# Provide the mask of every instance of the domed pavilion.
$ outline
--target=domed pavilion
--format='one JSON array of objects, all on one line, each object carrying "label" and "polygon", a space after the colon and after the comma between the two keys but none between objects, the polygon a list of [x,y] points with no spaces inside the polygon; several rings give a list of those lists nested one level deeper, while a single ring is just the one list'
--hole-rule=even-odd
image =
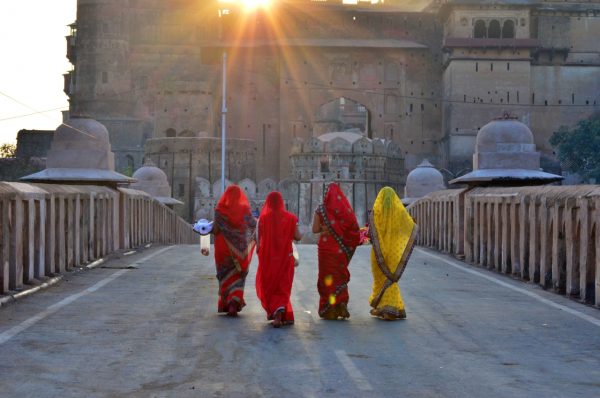
[{"label": "domed pavilion", "polygon": [[530,185],[545,184],[561,180],[564,177],[542,171],[540,167],[540,153],[536,151],[533,134],[527,126],[519,121],[505,114],[502,118],[495,119],[481,128],[477,136],[475,153],[473,157],[473,171],[449,182],[453,184],[460,183],[471,185]]},{"label": "domed pavilion", "polygon": [[85,183],[106,185],[129,184],[135,180],[115,171],[115,162],[109,139],[109,133],[105,126],[95,120],[87,118],[71,118],[56,129],[51,147],[47,155],[46,170],[21,178],[23,181],[56,183],[60,182],[67,183]]}]

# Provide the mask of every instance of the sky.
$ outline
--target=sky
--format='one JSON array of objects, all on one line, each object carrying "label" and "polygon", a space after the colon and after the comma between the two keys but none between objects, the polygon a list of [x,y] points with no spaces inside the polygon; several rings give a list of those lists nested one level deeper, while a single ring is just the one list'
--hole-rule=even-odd
[{"label": "sky", "polygon": [[[76,0],[0,0],[0,143],[16,143],[17,132],[21,129],[33,129],[54,130],[63,121],[60,110],[29,116],[17,117],[39,111],[59,108],[63,110],[68,110],[68,100],[63,91],[63,74],[70,70],[72,66],[66,58],[66,40],[69,30],[67,26],[76,20]],[[6,97],[12,97],[20,103]]]}]

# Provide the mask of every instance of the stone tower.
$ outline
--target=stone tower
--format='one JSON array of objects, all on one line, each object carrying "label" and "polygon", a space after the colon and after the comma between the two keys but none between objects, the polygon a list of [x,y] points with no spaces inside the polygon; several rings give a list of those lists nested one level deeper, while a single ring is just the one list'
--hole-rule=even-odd
[{"label": "stone tower", "polygon": [[479,129],[505,110],[536,131],[534,142],[541,153],[541,167],[555,168],[556,164],[549,137],[561,125],[571,125],[589,116],[598,105],[600,58],[597,38],[600,27],[598,1],[566,1],[507,0],[503,1],[481,0],[445,0],[433,3],[439,6],[437,12],[444,25],[443,46],[445,54],[443,76],[444,105],[442,122],[445,141],[442,149],[444,166],[452,170],[459,170],[469,166],[475,147],[475,138]]},{"label": "stone tower", "polygon": [[71,106],[70,114],[77,117],[93,117],[107,127],[115,156],[117,170],[132,173],[143,157],[143,143],[150,135],[149,124],[136,112],[137,98],[132,82],[130,33],[131,15],[128,0],[77,0],[77,23],[73,25],[72,35],[68,39],[73,48],[69,52],[69,57],[75,68],[67,77],[70,81],[69,92]]},{"label": "stone tower", "polygon": [[[531,59],[532,52],[539,42],[532,38],[530,32],[530,9],[508,4],[500,6],[484,1],[464,1],[459,4],[449,5],[441,12],[444,19],[444,44],[446,51],[446,67],[444,71],[444,90],[449,101],[444,104],[443,125],[448,139],[446,147],[450,170],[464,168],[470,164],[476,136],[479,128],[499,113],[498,108],[499,104],[509,107],[518,104],[526,104],[530,97]],[[526,116],[527,110],[521,107],[518,116]],[[472,111],[476,105],[477,112]]]}]

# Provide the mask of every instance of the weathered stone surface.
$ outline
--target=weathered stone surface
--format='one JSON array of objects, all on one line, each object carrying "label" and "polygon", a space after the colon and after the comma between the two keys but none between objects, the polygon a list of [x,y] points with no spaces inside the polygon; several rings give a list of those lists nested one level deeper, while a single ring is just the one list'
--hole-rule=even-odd
[{"label": "weathered stone surface", "polygon": [[596,204],[600,202],[600,187],[592,185],[576,186],[551,186],[465,189],[436,191],[412,203],[408,209],[420,228],[418,243],[462,257],[468,261],[504,273],[508,273],[585,302],[600,305],[600,285],[596,281],[600,252],[596,250],[600,245],[599,236],[595,232],[600,225]]},{"label": "weathered stone surface", "polygon": [[252,180],[248,179],[245,179],[240,181],[237,185],[239,186],[249,199],[253,199],[257,198],[257,194],[258,194],[256,185]]}]

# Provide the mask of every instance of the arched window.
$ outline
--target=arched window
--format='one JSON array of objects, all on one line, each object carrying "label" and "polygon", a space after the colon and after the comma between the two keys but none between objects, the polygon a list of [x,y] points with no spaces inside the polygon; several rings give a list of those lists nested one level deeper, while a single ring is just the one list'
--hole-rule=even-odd
[{"label": "arched window", "polygon": [[322,157],[320,160],[320,171],[324,173],[324,172],[328,172],[330,171],[329,164],[330,166],[329,160],[330,159],[326,157]]},{"label": "arched window", "polygon": [[475,22],[474,33],[474,38],[483,38],[487,37],[487,31],[485,23],[483,20],[478,20]]},{"label": "arched window", "polygon": [[488,29],[488,33],[487,37],[490,38],[500,38],[501,36],[501,29],[500,22],[497,20],[491,20]]},{"label": "arched window", "polygon": [[165,131],[166,138],[167,137],[176,137],[176,130],[172,128],[170,128]]},{"label": "arched window", "polygon": [[515,25],[513,20],[506,20],[503,25],[502,30],[502,38],[514,38],[515,36]]}]

